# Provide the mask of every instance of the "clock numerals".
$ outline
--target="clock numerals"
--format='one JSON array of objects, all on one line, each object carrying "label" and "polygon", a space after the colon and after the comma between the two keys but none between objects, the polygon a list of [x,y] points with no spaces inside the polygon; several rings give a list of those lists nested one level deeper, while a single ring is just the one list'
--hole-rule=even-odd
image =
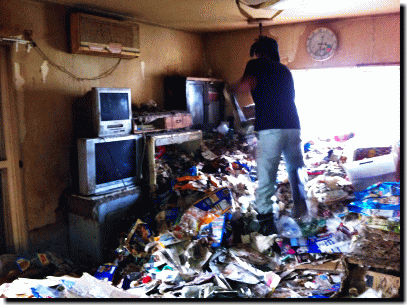
[{"label": "clock numerals", "polygon": [[323,61],[328,59],[332,57],[337,47],[337,41],[336,36],[330,29],[324,28],[320,28],[313,31],[309,36],[307,40],[307,50],[311,57],[315,60],[319,61]]}]

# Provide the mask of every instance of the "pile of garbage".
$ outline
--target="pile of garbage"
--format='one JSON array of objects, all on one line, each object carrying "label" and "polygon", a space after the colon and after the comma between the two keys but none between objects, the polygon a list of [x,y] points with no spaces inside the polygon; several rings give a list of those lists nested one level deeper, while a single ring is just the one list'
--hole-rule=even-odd
[{"label": "pile of garbage", "polygon": [[[0,286],[0,294],[7,297],[72,298],[275,298],[399,298],[400,248],[400,184],[396,182],[385,182],[373,185],[362,192],[354,192],[341,165],[347,161],[341,156],[341,147],[322,150],[309,147],[305,157],[308,177],[306,188],[311,218],[298,223],[289,217],[293,202],[284,164],[280,162],[277,190],[273,206],[278,234],[264,236],[259,233],[254,204],[257,182],[254,149],[257,139],[249,135],[230,134],[226,135],[215,134],[204,140],[199,151],[187,153],[181,147],[169,145],[156,150],[157,187],[152,195],[155,216],[138,219],[120,239],[120,245],[115,251],[115,259],[79,276],[72,275],[48,276],[43,279],[18,279]],[[379,283],[382,278],[392,278],[391,287]],[[16,293],[17,283],[21,287],[32,287]]]}]

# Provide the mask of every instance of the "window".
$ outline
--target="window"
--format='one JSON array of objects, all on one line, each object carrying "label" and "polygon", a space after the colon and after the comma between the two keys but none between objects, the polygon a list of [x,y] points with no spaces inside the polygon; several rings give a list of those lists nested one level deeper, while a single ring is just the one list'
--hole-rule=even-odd
[{"label": "window", "polygon": [[391,144],[400,139],[400,66],[363,66],[365,67],[316,69],[308,70],[292,70],[295,84],[296,96],[296,103],[301,122],[303,141],[313,140],[315,137],[330,138],[334,136],[354,132],[359,139],[376,143],[385,142]]}]

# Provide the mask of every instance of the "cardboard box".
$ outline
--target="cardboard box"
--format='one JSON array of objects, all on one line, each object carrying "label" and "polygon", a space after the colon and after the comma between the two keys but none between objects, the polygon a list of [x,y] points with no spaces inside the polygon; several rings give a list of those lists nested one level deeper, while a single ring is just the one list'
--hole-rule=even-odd
[{"label": "cardboard box", "polygon": [[365,276],[365,280],[366,286],[382,293],[382,298],[389,298],[394,296],[399,293],[400,285],[400,277],[390,275],[371,271],[367,271]]},{"label": "cardboard box", "polygon": [[152,123],[158,128],[161,129],[173,129],[186,128],[192,126],[192,116],[189,114],[178,114],[176,115],[159,118]]},{"label": "cardboard box", "polygon": [[307,270],[313,270],[329,272],[336,272],[341,273],[345,271],[344,267],[340,259],[339,259],[331,261],[325,262],[321,264],[316,263],[306,264],[297,265],[294,269]]}]

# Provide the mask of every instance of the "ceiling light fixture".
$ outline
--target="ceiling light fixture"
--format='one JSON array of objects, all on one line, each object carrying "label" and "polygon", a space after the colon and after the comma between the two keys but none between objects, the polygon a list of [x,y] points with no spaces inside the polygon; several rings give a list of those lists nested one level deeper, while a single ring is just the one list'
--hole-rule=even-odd
[{"label": "ceiling light fixture", "polygon": [[[243,16],[247,18],[249,23],[257,23],[265,21],[271,21],[285,10],[290,8],[297,7],[304,0],[235,0],[240,12]],[[274,15],[273,13],[270,17],[270,11],[274,11]],[[263,16],[258,17],[260,13]]]}]

